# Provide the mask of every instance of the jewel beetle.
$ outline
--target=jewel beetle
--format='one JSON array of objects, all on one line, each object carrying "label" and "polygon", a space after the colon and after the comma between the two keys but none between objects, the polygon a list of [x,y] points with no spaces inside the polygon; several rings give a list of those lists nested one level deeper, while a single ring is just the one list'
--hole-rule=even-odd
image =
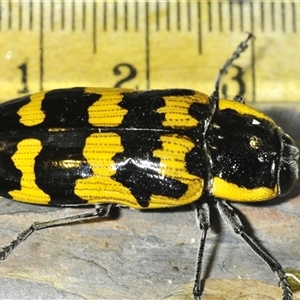
[{"label": "jewel beetle", "polygon": [[266,253],[244,232],[242,223],[234,210],[227,201],[253,202],[269,200],[288,193],[298,177],[298,160],[299,152],[293,140],[278,127],[270,117],[246,105],[241,97],[237,96],[232,100],[220,99],[219,94],[220,81],[232,63],[247,47],[253,35],[249,34],[246,40],[242,42],[220,70],[211,97],[193,90],[175,89],[140,91],[117,88],[70,88],[38,93],[0,104],[0,195],[15,200],[34,204],[60,206],[72,206],[93,205],[95,209],[91,212],[51,221],[33,224],[10,243],[0,250],[0,259],[6,259],[13,249],[35,231],[58,225],[95,218],[102,218],[108,216],[112,207],[127,207],[139,209],[158,209],[194,204],[201,235],[197,259],[193,291],[194,299],[201,299],[201,272],[206,238],[210,223],[209,206],[216,205],[221,216],[269,266],[278,276],[284,300],[292,300],[292,292],[280,264]]}]

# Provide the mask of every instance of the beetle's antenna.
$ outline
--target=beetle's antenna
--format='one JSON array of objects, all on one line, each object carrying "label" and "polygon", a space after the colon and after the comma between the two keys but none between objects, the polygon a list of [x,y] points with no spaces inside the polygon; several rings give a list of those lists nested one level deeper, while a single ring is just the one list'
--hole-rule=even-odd
[{"label": "beetle's antenna", "polygon": [[248,41],[253,38],[255,38],[255,36],[251,33],[249,33],[247,38],[245,41],[241,42],[237,48],[233,53],[231,57],[231,58],[228,59],[220,70],[218,76],[216,80],[215,86],[215,90],[213,94],[219,98],[219,93],[220,83],[223,77],[226,73],[229,67],[232,65],[233,61],[239,58],[240,54],[245,51],[248,47]]}]

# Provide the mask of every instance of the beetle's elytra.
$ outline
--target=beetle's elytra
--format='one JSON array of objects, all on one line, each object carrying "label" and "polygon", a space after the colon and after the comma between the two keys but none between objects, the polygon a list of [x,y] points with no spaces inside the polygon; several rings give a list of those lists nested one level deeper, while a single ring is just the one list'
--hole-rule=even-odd
[{"label": "beetle's elytra", "polygon": [[111,88],[83,88],[61,89],[26,96],[0,105],[0,194],[4,197],[28,203],[61,206],[95,205],[95,212],[42,223],[33,224],[0,252],[0,259],[5,259],[18,244],[24,240],[35,230],[74,221],[107,216],[112,205],[143,209],[164,208],[194,204],[202,233],[199,249],[193,294],[196,300],[201,297],[200,278],[206,234],[209,226],[209,204],[216,204],[222,216],[262,258],[278,276],[285,300],[292,299],[292,293],[280,264],[261,250],[243,230],[242,224],[233,208],[225,201],[266,201],[289,192],[298,176],[298,160],[299,152],[292,139],[279,128],[271,118],[239,101],[219,99],[219,85],[221,78],[233,61],[246,49],[251,35],[242,43],[220,71],[214,93],[210,96],[193,90],[179,89],[140,91]]}]

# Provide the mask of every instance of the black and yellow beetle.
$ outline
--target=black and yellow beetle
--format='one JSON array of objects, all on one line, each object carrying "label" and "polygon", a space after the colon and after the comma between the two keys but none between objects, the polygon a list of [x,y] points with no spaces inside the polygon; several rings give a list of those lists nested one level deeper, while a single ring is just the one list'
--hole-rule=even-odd
[{"label": "black and yellow beetle", "polygon": [[209,96],[193,90],[179,89],[140,91],[111,88],[80,88],[62,89],[30,95],[0,105],[0,196],[28,203],[59,206],[95,205],[96,211],[53,221],[33,224],[8,245],[0,250],[0,259],[5,259],[15,247],[36,230],[76,221],[108,216],[112,206],[124,206],[139,209],[166,208],[194,204],[202,235],[199,247],[193,293],[195,299],[200,299],[201,293],[200,280],[206,235],[209,227],[209,204],[215,204],[223,218],[268,265],[278,275],[284,300],[292,300],[292,293],[280,264],[259,248],[243,230],[243,226],[237,214],[226,201],[266,201],[289,192],[298,176],[298,167],[297,163],[299,152],[291,138],[287,135],[266,115],[248,106],[238,96],[234,101],[219,99],[219,87],[221,78],[235,59],[247,48],[247,44],[253,35],[249,34],[248,38],[242,42],[220,71],[213,94]]}]

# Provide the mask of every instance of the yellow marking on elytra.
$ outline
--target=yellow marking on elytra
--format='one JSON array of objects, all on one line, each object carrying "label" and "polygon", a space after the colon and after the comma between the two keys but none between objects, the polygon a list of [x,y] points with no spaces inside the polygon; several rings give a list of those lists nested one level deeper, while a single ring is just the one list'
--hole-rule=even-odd
[{"label": "yellow marking on elytra", "polygon": [[257,202],[269,200],[275,198],[278,194],[278,187],[277,185],[273,188],[262,187],[250,189],[243,187],[241,187],[233,183],[230,183],[223,179],[214,176],[213,181],[212,195],[216,197],[231,201],[244,202]]},{"label": "yellow marking on elytra", "polygon": [[100,127],[113,127],[117,126],[121,124],[124,116],[127,114],[127,110],[120,107],[118,104],[122,101],[123,97],[122,93],[135,92],[131,89],[111,88],[86,88],[84,93],[99,94],[99,100],[89,107],[88,111],[89,115],[89,123],[95,126]]},{"label": "yellow marking on elytra", "polygon": [[219,108],[220,110],[231,109],[236,111],[241,115],[246,115],[244,114],[251,115],[259,119],[263,119],[268,121],[277,127],[277,126],[273,119],[263,113],[258,111],[251,107],[245,104],[240,103],[236,101],[224,99],[221,99],[219,102]]},{"label": "yellow marking on elytra", "polygon": [[168,135],[163,135],[159,138],[162,142],[162,149],[158,149],[153,152],[154,156],[160,159],[160,164],[158,172],[162,176],[170,177],[187,185],[187,190],[180,198],[176,199],[158,195],[152,195],[149,208],[159,208],[184,205],[191,203],[197,200],[202,194],[204,186],[204,179],[198,177],[189,173],[186,168],[186,163],[185,159],[186,155],[195,145],[188,137],[180,136],[173,134]]},{"label": "yellow marking on elytra", "polygon": [[89,204],[98,203],[113,203],[127,206],[135,208],[140,208],[135,198],[132,194],[130,190],[111,178],[116,172],[116,167],[115,163],[112,159],[116,154],[125,151],[122,145],[120,136],[114,133],[94,133],[87,138],[83,153],[84,156],[92,168],[94,175],[91,177],[77,180],[75,186],[75,194],[83,199],[88,201]]},{"label": "yellow marking on elytra", "polygon": [[208,104],[209,100],[208,96],[202,93],[195,91],[195,95],[177,96],[167,96],[163,97],[166,105],[156,110],[160,113],[165,113],[165,119],[162,124],[166,127],[179,128],[177,127],[184,128],[189,128],[194,127],[198,125],[199,121],[192,117],[189,112],[189,108],[193,103]]},{"label": "yellow marking on elytra", "polygon": [[21,118],[20,119],[20,123],[24,124],[26,126],[32,126],[37,125],[43,122],[46,116],[42,110],[41,109],[42,105],[42,101],[44,100],[46,92],[40,92],[29,96],[30,100],[30,102],[19,109],[17,113]]},{"label": "yellow marking on elytra", "polygon": [[15,165],[22,173],[20,184],[21,186],[21,190],[15,190],[8,192],[14,199],[22,202],[40,204],[47,204],[50,200],[50,196],[42,191],[36,184],[35,181],[36,180],[34,167],[35,165],[35,159],[41,150],[42,146],[40,141],[36,139],[26,139],[17,144],[17,150],[12,157],[12,159]]}]

